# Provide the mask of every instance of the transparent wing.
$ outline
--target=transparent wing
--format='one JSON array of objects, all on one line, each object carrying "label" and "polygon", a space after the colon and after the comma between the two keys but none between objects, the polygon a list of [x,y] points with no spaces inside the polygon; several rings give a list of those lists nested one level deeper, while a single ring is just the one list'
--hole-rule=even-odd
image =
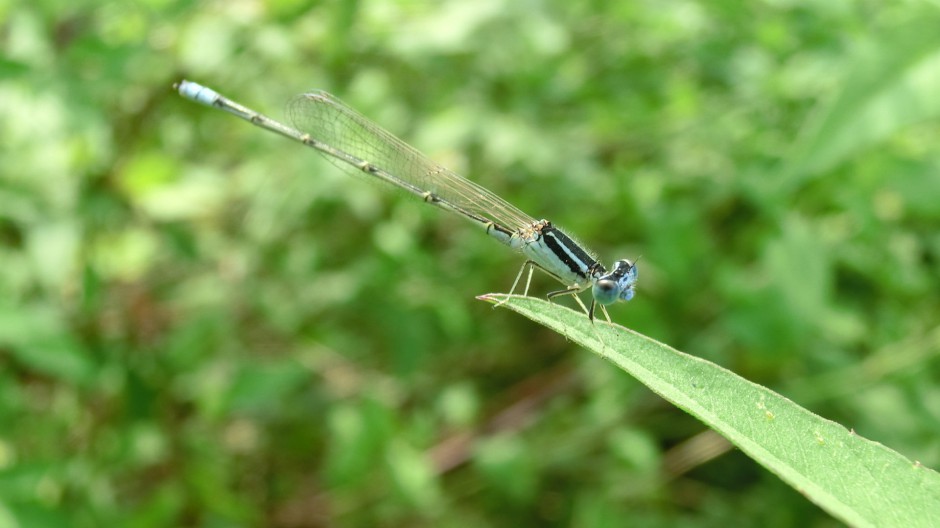
[{"label": "transparent wing", "polygon": [[530,226],[534,219],[488,190],[445,168],[328,93],[317,91],[297,96],[288,105],[289,119],[298,130],[347,155],[338,156],[322,150],[336,165],[344,169],[357,170],[348,157],[368,162],[409,185],[435,194],[441,198],[467,211],[511,229],[516,229]]}]

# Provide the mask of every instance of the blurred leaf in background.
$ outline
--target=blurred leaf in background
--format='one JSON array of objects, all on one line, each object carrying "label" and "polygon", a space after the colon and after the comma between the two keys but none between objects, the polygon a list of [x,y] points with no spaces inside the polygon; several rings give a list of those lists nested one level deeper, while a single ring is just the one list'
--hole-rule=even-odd
[{"label": "blurred leaf in background", "polygon": [[[674,465],[677,449],[706,428],[627,377],[550,332],[472,299],[480,293],[507,290],[521,262],[467,224],[360,178],[350,178],[306,149],[178,97],[169,86],[189,77],[279,119],[291,95],[324,88],[450,168],[484,185],[536,217],[550,218],[610,261],[642,255],[640,294],[611,315],[621,324],[724,366],[933,468],[940,465],[937,340],[940,240],[940,171],[937,94],[940,9],[931,3],[835,2],[628,2],[487,1],[43,2],[0,4],[0,425],[0,523],[25,526],[283,526],[466,525],[832,526],[831,518],[740,454],[703,451],[688,465]],[[557,287],[540,276],[533,293]]]}]

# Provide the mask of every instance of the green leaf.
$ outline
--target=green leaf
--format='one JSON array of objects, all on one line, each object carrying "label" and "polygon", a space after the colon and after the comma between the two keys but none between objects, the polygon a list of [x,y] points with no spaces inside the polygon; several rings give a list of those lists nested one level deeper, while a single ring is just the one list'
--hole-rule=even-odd
[{"label": "green leaf", "polygon": [[81,385],[91,381],[95,372],[95,364],[88,350],[68,330],[64,315],[57,309],[49,306],[25,304],[18,306],[7,303],[0,303],[0,351],[5,351],[24,365],[36,371],[64,381]]},{"label": "green leaf", "polygon": [[441,496],[435,476],[435,472],[429,461],[418,451],[403,442],[394,442],[389,446],[386,458],[395,484],[400,493],[413,505],[426,513],[432,510],[439,510],[441,505]]},{"label": "green leaf", "polygon": [[908,459],[880,444],[863,438],[842,426],[818,416],[765,387],[752,383],[717,365],[684,353],[626,328],[604,322],[591,323],[584,314],[535,298],[490,294],[479,298],[515,311],[562,334],[620,367],[661,396],[702,421],[725,437],[744,452],[834,516],[853,526],[880,526],[931,527],[940,526],[940,474]]},{"label": "green leaf", "polygon": [[854,69],[844,84],[845,88],[837,97],[821,106],[818,116],[797,142],[779,179],[791,188],[800,182],[829,171],[876,144],[882,142],[906,127],[940,117],[940,99],[935,96],[940,90],[940,33],[935,30],[940,22],[940,13],[933,9],[926,9],[921,15],[865,42],[855,59]]}]

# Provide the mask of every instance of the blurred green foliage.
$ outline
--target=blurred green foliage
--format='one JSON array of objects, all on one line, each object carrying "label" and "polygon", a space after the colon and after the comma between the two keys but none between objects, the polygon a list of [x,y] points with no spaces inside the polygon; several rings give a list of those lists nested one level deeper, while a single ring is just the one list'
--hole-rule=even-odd
[{"label": "blurred green foliage", "polygon": [[[601,253],[603,262],[642,255],[638,299],[612,310],[617,322],[718,363],[933,468],[940,465],[940,391],[938,379],[940,270],[940,7],[931,2],[755,2],[368,1],[104,2],[48,0],[0,4],[0,456],[0,526],[520,526],[832,526],[836,522],[739,453],[693,448],[706,428],[610,366],[532,323],[472,299],[478,293],[507,290],[521,262],[469,225],[361,179],[351,179],[305,149],[175,95],[169,86],[185,76],[275,117],[294,93],[325,88],[449,167],[489,187],[535,217],[551,218]],[[534,291],[556,287],[542,277]]]}]

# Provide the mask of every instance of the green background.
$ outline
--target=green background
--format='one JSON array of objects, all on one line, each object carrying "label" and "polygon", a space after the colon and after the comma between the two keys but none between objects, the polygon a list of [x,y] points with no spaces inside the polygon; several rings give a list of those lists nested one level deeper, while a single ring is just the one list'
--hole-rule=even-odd
[{"label": "green background", "polygon": [[[190,78],[280,120],[289,97],[308,89],[325,88],[443,164],[497,192],[536,218],[549,218],[599,253],[602,262],[641,256],[637,299],[611,308],[614,321],[723,366],[928,466],[940,466],[940,148],[940,4],[933,2],[832,1],[403,1],[65,2],[0,2],[0,528],[50,526],[838,526],[837,522],[695,421],[607,363],[519,316],[473,299],[476,294],[508,290],[522,260],[463,221],[361,178],[352,178],[302,147],[175,95],[171,83]],[[558,288],[541,276],[532,292]]]}]

